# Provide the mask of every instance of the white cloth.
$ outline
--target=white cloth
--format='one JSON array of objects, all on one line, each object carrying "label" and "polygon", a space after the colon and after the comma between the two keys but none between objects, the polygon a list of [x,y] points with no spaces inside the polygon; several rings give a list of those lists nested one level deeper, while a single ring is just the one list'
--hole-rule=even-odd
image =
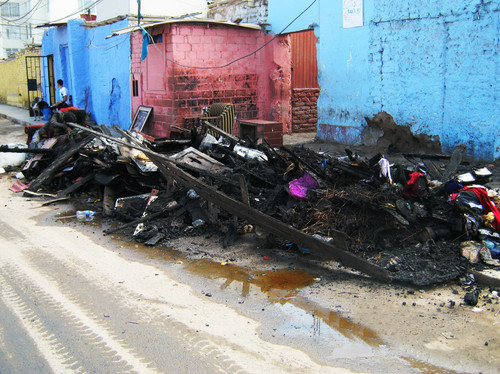
[{"label": "white cloth", "polygon": [[67,102],[69,98],[68,91],[69,90],[65,87],[61,87],[59,91],[60,95],[60,98],[63,102],[64,100],[64,96],[66,96],[66,101],[64,102]]},{"label": "white cloth", "polygon": [[393,183],[391,173],[390,165],[389,161],[385,158],[381,158],[379,161],[380,171],[380,177],[384,177],[388,179],[389,183],[391,184]]}]

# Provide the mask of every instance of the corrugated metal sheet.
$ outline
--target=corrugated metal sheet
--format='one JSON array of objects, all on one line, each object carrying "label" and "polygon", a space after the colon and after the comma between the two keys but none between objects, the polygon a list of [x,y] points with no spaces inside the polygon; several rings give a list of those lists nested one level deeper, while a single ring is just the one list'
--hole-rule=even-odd
[{"label": "corrugated metal sheet", "polygon": [[317,39],[314,34],[314,30],[308,30],[291,34],[292,66],[292,88],[318,88],[318,77],[317,56],[316,47]]}]

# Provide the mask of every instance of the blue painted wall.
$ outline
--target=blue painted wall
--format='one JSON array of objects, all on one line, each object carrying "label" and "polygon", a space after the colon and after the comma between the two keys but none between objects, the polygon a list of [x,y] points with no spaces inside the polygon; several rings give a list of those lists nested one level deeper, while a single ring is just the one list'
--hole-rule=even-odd
[{"label": "blue painted wall", "polygon": [[452,151],[457,144],[466,144],[470,155],[487,160],[495,159],[500,157],[499,60],[500,1],[476,0],[439,0],[435,1],[413,0],[364,0],[364,27],[342,29],[342,1],[320,1],[320,9],[318,59],[321,93],[318,104],[319,118],[318,137],[325,140],[336,140],[347,143],[359,142],[359,135],[366,124],[364,117],[383,111],[390,113],[398,124],[410,126],[413,132],[439,136],[445,151]]},{"label": "blue painted wall", "polygon": [[[293,19],[304,11],[314,0],[303,1],[305,0],[270,0],[268,3],[268,22],[271,27],[271,31],[276,34],[282,31]],[[286,33],[314,28],[319,24],[319,8],[320,0],[316,0],[314,4],[291,25],[286,29]]]},{"label": "blue painted wall", "polygon": [[129,128],[131,121],[130,69],[131,63],[130,34],[126,34],[108,39],[104,39],[114,31],[128,26],[129,20],[124,20],[108,25],[90,28],[81,27],[83,20],[70,20],[67,25],[47,30],[42,41],[42,55],[54,55],[54,61],[55,79],[63,79],[65,84],[73,98],[73,105],[83,109],[85,105],[95,121],[100,124],[112,125],[116,124],[122,128]]}]

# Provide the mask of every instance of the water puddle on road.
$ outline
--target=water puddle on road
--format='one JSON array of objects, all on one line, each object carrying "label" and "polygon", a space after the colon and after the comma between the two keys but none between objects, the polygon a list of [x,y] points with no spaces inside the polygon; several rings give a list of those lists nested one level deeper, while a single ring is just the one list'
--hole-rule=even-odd
[{"label": "water puddle on road", "polygon": [[[355,323],[335,312],[299,295],[300,290],[317,282],[316,276],[303,270],[275,270],[263,271],[245,267],[241,267],[229,262],[222,264],[207,258],[195,259],[188,259],[189,254],[166,247],[148,247],[143,244],[131,242],[118,235],[112,235],[111,238],[119,242],[120,246],[143,254],[152,259],[181,264],[190,273],[210,279],[218,279],[223,281],[219,289],[224,290],[231,285],[241,288],[241,297],[246,298],[249,294],[251,289],[265,294],[269,303],[281,308],[282,312],[288,316],[289,323],[281,325],[280,332],[289,335],[297,335],[328,336],[340,334],[347,340],[361,340],[373,348],[385,344],[373,330]],[[64,222],[77,222],[97,230],[109,228],[109,224],[103,224],[98,214],[92,221],[78,221],[75,216],[75,209],[68,211],[63,211],[55,214],[54,219]]]},{"label": "water puddle on road", "polygon": [[[340,333],[348,339],[360,339],[371,346],[378,346],[384,343],[373,330],[354,323],[347,318],[340,316],[338,313],[298,295],[301,288],[316,284],[315,276],[303,270],[289,270],[261,271],[240,267],[230,264],[224,266],[211,260],[203,259],[191,262],[186,265],[187,270],[193,273],[211,279],[220,279],[225,280],[220,289],[224,289],[234,282],[241,284],[241,296],[245,298],[249,294],[251,286],[255,286],[268,296],[268,301],[273,304],[281,305],[284,312],[289,315],[291,320],[301,320],[300,326],[306,326],[307,332],[317,336],[328,333],[323,325]],[[292,331],[297,330],[297,324],[292,323],[286,330]],[[285,307],[292,304],[295,308]]]}]

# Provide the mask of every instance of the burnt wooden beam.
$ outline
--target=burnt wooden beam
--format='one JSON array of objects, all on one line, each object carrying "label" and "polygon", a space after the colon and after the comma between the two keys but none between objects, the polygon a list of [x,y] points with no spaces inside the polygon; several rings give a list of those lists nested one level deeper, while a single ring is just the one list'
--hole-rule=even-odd
[{"label": "burnt wooden beam", "polygon": [[75,191],[89,182],[93,179],[94,179],[94,173],[91,173],[86,176],[75,182],[65,189],[61,191],[57,194],[58,196],[63,197]]},{"label": "burnt wooden beam", "polygon": [[108,235],[113,233],[138,224],[141,223],[157,218],[165,214],[167,212],[163,211],[153,213],[134,220],[122,225],[115,228],[104,230],[104,234]]},{"label": "burnt wooden beam", "polygon": [[11,148],[6,145],[1,145],[0,148],[0,152],[5,153],[19,153],[40,154],[53,154],[57,152],[57,151],[53,149],[37,148],[18,148],[20,147]]},{"label": "burnt wooden beam", "polygon": [[318,176],[322,176],[323,175],[323,171],[316,168],[312,166],[308,163],[305,161],[294,152],[288,148],[283,146],[279,149],[281,149],[285,151],[289,154],[297,161],[304,165],[304,166],[316,175]]},{"label": "burnt wooden beam", "polygon": [[237,143],[240,139],[239,138],[234,136],[211,124],[207,121],[205,121],[207,120],[203,121],[203,125],[209,128],[220,135],[224,136],[233,141]]},{"label": "burnt wooden beam", "polygon": [[239,174],[240,188],[241,192],[242,200],[245,204],[245,205],[249,206],[250,205],[250,201],[249,196],[247,184],[244,175],[240,174]]},{"label": "burnt wooden beam", "polygon": [[403,153],[401,154],[405,157],[417,158],[426,159],[436,159],[434,160],[450,159],[450,155],[442,154],[435,154],[415,153]]},{"label": "burnt wooden beam", "polygon": [[59,156],[46,168],[43,171],[31,184],[28,190],[36,192],[45,182],[49,181],[66,162],[82,148],[91,141],[94,137],[93,135],[89,135],[79,142],[72,146]]},{"label": "burnt wooden beam", "polygon": [[464,145],[460,144],[458,145],[457,145],[451,156],[450,160],[442,177],[441,182],[446,183],[449,179],[457,170],[462,161],[462,160],[465,155],[467,147]]}]

